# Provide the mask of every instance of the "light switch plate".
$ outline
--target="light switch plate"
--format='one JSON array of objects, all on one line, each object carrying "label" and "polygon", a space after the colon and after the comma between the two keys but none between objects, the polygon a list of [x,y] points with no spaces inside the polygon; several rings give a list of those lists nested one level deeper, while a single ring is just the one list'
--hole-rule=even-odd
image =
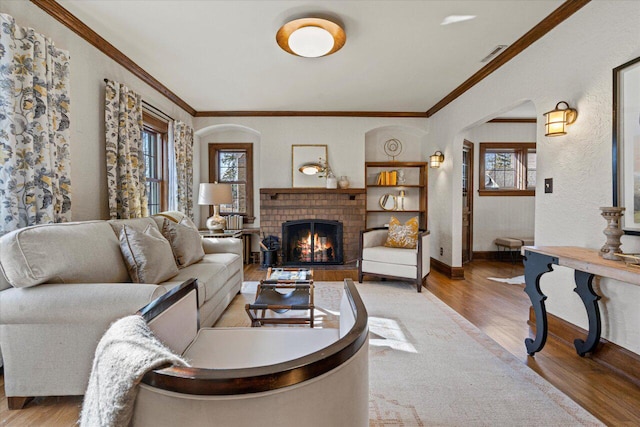
[{"label": "light switch plate", "polygon": [[553,193],[553,178],[546,178],[544,181],[544,187],[545,193]]}]

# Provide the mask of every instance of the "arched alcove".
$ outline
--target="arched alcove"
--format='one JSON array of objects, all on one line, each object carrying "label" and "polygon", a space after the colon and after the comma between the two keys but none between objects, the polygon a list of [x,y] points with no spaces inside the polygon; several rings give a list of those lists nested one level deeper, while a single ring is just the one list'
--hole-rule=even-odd
[{"label": "arched alcove", "polygon": [[[253,203],[255,216],[255,210],[259,205],[259,193],[257,190],[260,177],[260,153],[261,133],[251,127],[235,124],[217,124],[204,127],[195,131],[196,141],[196,145],[193,153],[199,157],[197,164],[199,167],[198,171],[194,171],[194,180],[195,194],[197,194],[197,187],[200,182],[209,182],[209,168],[208,145],[214,143],[249,143],[253,145],[253,174],[254,180]],[[202,224],[208,216],[208,206],[199,206],[199,209],[195,209],[195,216],[196,224]],[[253,225],[258,226],[260,222],[257,222]]]},{"label": "arched alcove", "polygon": [[210,136],[210,134],[220,134],[235,133],[251,135],[259,140],[260,136],[260,132],[256,130],[246,126],[235,124],[218,124],[214,125],[207,126],[201,129],[198,129],[195,133],[196,136],[201,137]]}]

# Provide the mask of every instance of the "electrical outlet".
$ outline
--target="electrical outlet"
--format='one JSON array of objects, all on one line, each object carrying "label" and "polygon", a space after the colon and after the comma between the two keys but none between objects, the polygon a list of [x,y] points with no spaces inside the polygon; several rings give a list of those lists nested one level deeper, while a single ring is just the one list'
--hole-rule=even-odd
[{"label": "electrical outlet", "polygon": [[444,248],[440,247],[440,256],[443,256],[443,249]]}]

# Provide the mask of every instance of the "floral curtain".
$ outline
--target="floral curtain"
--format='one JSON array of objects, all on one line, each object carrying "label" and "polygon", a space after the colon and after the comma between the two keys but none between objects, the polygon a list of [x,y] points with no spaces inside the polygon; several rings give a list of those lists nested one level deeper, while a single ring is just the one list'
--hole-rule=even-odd
[{"label": "floral curtain", "polygon": [[142,100],[140,95],[130,90],[125,86],[113,81],[107,80],[105,94],[105,121],[107,176],[110,219],[122,219],[144,217],[148,216],[146,178],[143,150],[142,133],[143,129]]},{"label": "floral curtain", "polygon": [[0,235],[16,229],[36,224],[71,221],[70,166],[69,143],[70,139],[69,56],[68,52],[56,48],[52,40],[30,28],[23,28],[16,25],[14,17],[0,13]]},{"label": "floral curtain", "polygon": [[193,218],[193,152],[194,132],[192,128],[186,124],[180,121],[174,121],[173,126],[173,147],[175,163],[175,182],[170,182],[170,187],[175,190],[176,209],[182,212],[188,217]]}]

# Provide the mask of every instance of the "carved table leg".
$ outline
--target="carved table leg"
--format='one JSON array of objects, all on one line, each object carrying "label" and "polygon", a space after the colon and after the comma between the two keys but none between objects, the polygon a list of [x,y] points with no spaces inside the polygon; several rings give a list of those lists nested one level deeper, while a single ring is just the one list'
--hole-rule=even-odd
[{"label": "carved table leg", "polygon": [[594,275],[586,272],[575,270],[575,279],[576,287],[574,290],[581,298],[586,309],[588,317],[589,327],[588,335],[586,341],[581,339],[574,339],[574,345],[579,356],[583,356],[587,353],[594,351],[599,341],[601,333],[601,322],[598,301],[601,297],[594,292],[592,285]]},{"label": "carved table leg", "polygon": [[553,270],[551,264],[557,264],[558,258],[533,252],[525,251],[524,265],[525,265],[525,291],[529,297],[535,312],[536,328],[536,332],[535,341],[530,338],[525,339],[525,343],[528,354],[532,356],[537,352],[541,350],[545,344],[547,335],[547,320],[545,304],[546,296],[541,292],[539,282],[542,275]]}]

